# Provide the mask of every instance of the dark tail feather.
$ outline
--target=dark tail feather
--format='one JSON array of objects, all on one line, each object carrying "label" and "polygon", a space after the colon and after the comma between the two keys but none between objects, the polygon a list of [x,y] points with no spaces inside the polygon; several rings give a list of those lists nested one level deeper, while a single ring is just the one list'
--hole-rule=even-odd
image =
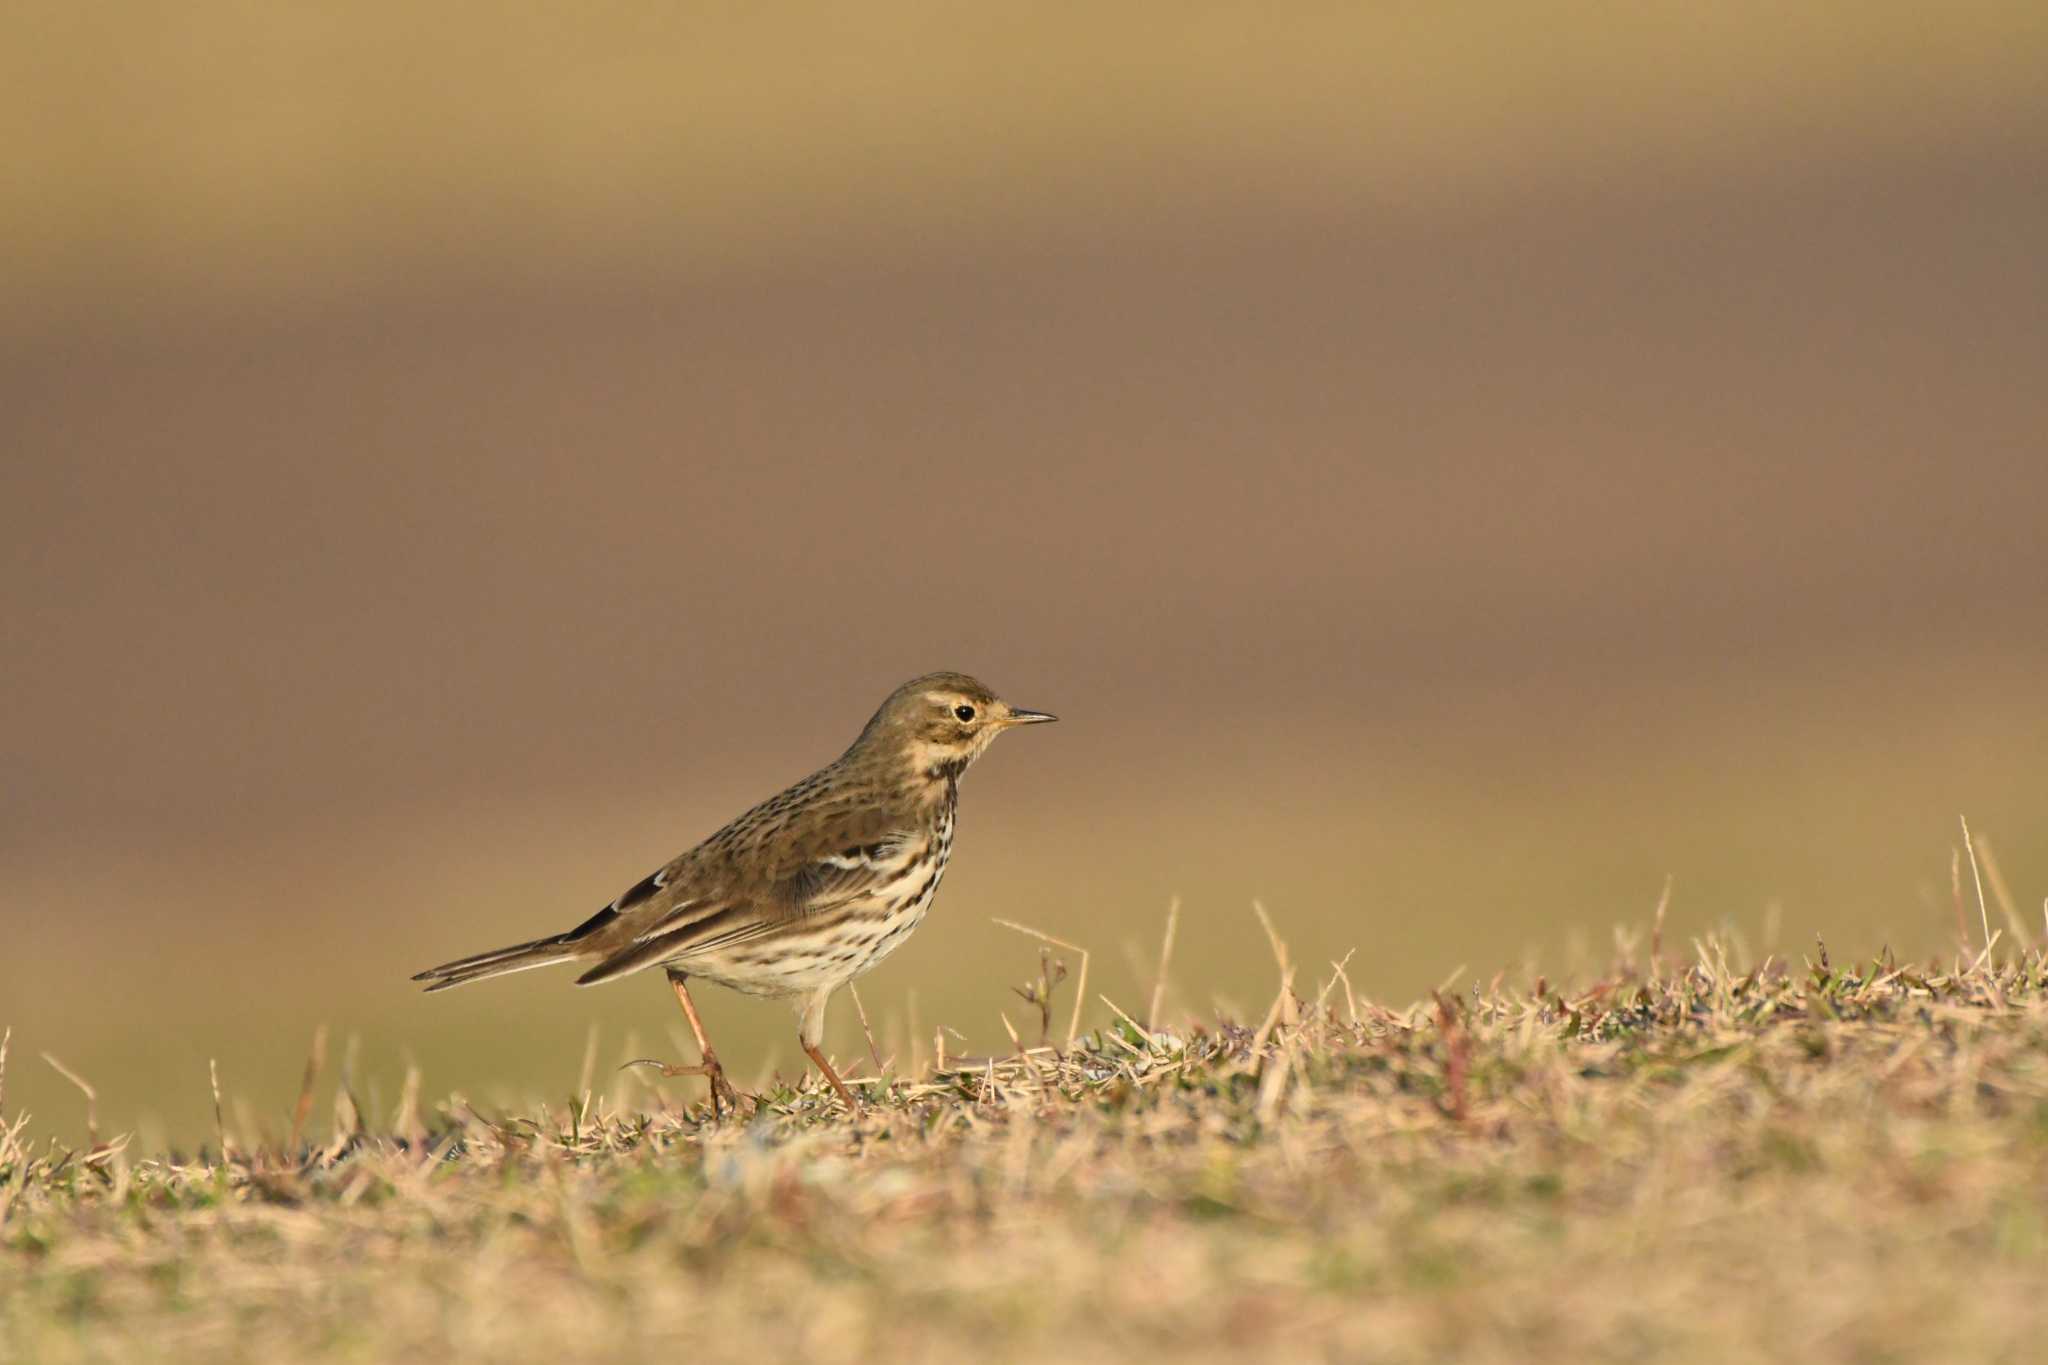
[{"label": "dark tail feather", "polygon": [[432,983],[427,986],[427,992],[444,990],[475,981],[565,961],[577,956],[571,945],[574,935],[565,933],[462,958],[416,974],[412,980]]}]

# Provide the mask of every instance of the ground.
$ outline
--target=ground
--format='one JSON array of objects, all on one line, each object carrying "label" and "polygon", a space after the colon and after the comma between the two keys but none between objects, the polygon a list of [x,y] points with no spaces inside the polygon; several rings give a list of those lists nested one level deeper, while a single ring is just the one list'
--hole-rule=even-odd
[{"label": "ground", "polygon": [[759,1096],[746,1115],[713,1124],[698,1080],[670,1082],[674,1101],[642,1113],[587,1096],[522,1115],[487,1114],[458,1099],[369,1131],[343,1089],[332,1134],[180,1160],[131,1152],[119,1138],[75,1152],[11,1119],[0,1133],[0,1359],[11,1361],[619,1360],[1296,1359],[2015,1360],[2039,1358],[2048,1235],[2048,953],[1991,950],[1941,966],[1809,959],[1734,966],[1709,942],[1679,961],[1651,951],[1573,987],[1496,982],[1395,1010],[1355,997],[1341,976],[1279,994],[1263,1021],[1136,1021],[1065,1039],[1065,1005],[1046,1011],[1052,1045],[867,1081],[858,1118],[814,1083]]}]

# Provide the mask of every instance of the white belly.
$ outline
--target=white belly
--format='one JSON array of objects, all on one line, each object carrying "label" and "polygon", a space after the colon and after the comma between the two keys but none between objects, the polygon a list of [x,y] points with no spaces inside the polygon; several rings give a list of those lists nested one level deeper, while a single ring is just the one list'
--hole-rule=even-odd
[{"label": "white belly", "polygon": [[808,920],[794,921],[787,930],[678,962],[690,977],[700,977],[752,996],[779,997],[835,988],[871,970],[904,942],[928,914],[949,859],[953,821],[944,818],[937,831],[938,857],[931,876],[919,886],[906,886],[898,896],[856,902]]}]

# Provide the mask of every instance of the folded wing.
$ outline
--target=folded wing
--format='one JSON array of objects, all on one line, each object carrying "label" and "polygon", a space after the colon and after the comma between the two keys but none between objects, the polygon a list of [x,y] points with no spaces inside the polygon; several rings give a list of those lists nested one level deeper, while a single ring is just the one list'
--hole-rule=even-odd
[{"label": "folded wing", "polygon": [[860,840],[850,834],[804,854],[765,879],[702,878],[703,893],[681,899],[637,932],[633,938],[579,977],[577,985],[598,984],[663,962],[686,966],[691,958],[777,934],[813,916],[877,895],[905,878],[928,849],[928,841],[907,831],[889,831]]}]

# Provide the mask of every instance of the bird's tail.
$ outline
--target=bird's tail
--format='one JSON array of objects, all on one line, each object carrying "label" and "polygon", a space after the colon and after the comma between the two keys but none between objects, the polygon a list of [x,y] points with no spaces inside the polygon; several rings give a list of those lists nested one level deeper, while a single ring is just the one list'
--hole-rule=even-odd
[{"label": "bird's tail", "polygon": [[458,959],[416,974],[412,980],[431,983],[425,988],[429,992],[444,990],[476,981],[569,960],[576,955],[573,932],[531,941]]}]

